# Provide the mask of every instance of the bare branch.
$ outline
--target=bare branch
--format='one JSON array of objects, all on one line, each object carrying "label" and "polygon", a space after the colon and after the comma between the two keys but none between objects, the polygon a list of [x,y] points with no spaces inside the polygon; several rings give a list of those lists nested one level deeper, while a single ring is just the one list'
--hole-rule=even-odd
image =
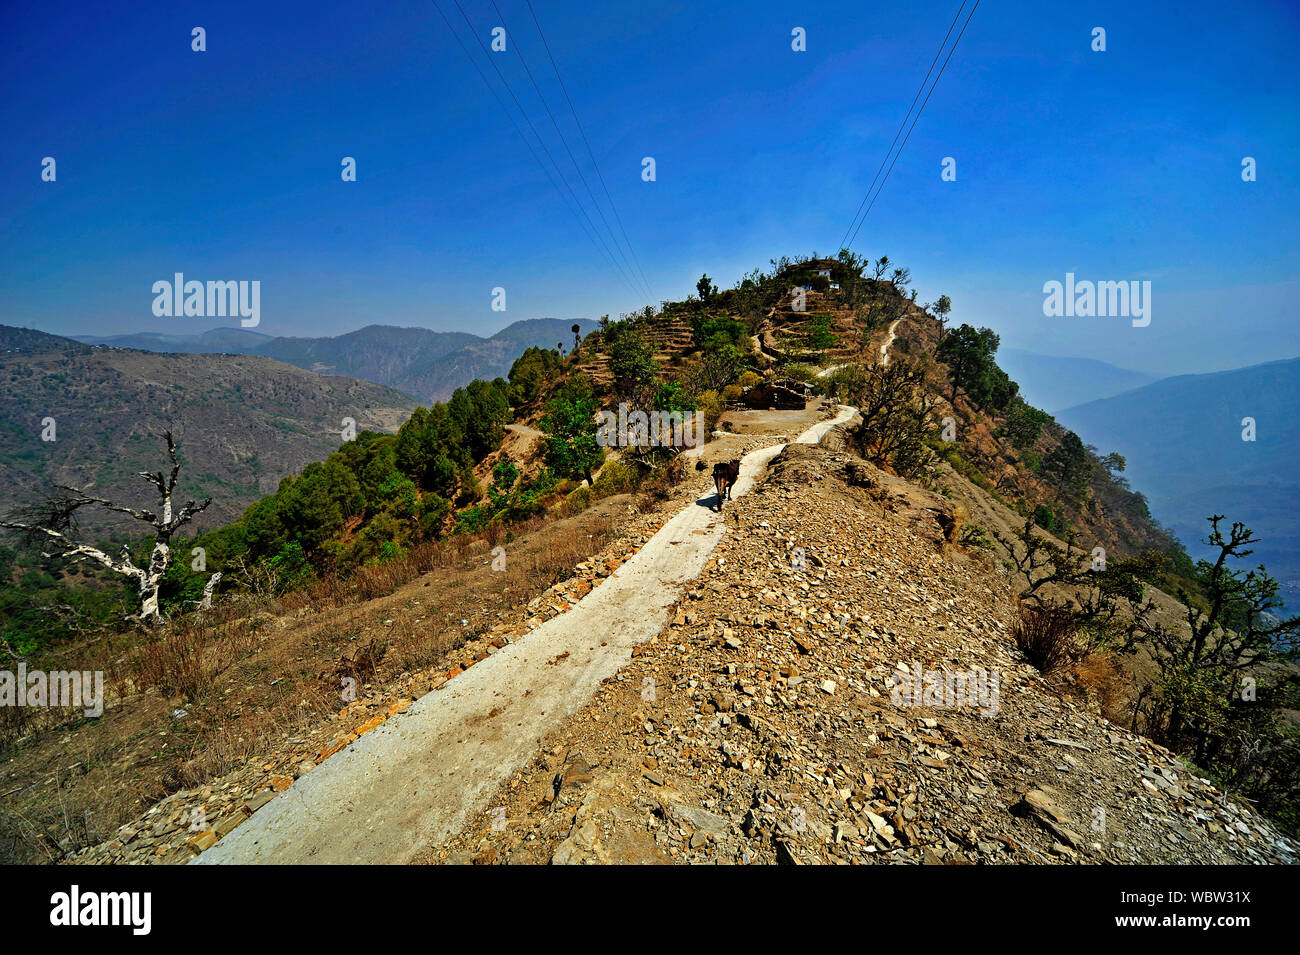
[{"label": "bare branch", "polygon": [[78,496],[75,500],[78,506],[94,504],[119,513],[123,513],[143,522],[158,525],[158,518],[150,511],[137,509],[117,504],[108,500],[89,494],[81,490],[68,486],[55,484],[56,489],[70,492]]}]

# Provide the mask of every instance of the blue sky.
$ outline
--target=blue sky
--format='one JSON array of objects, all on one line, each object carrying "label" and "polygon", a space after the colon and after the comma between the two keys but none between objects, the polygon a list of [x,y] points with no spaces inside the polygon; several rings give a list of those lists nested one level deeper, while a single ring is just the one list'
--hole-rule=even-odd
[{"label": "blue sky", "polygon": [[[0,10],[0,321],[60,333],[193,332],[232,321],[153,317],[151,284],[181,270],[188,278],[260,280],[263,333],[332,335],[374,322],[489,333],[513,320],[542,316],[597,317],[688,294],[702,270],[724,287],[779,254],[834,253],[960,3],[579,4],[532,0],[654,297],[633,290],[590,242],[430,3],[41,3]],[[921,301],[950,294],[956,320],[995,327],[1008,345],[1165,374],[1224,369],[1298,354],[1300,8],[1280,1],[1230,11],[1221,4],[982,2],[853,248],[910,266]],[[597,196],[605,200],[523,1],[460,0],[482,42],[504,21],[509,49],[495,59],[597,226],[601,223],[520,64],[517,42]],[[1082,279],[1152,281],[1152,324],[1133,329],[1126,319],[1045,318],[1042,285],[1070,271]],[[496,77],[451,0],[437,0],[494,84]],[[340,181],[341,157],[357,158],[358,182]],[[1256,157],[1258,181],[1241,182],[1241,157]],[[191,27],[207,29],[207,52],[190,51]],[[42,157],[56,157],[57,182],[40,181]],[[957,182],[940,181],[942,157],[957,159]],[[1094,26],[1107,29],[1107,52],[1089,49]],[[643,156],[656,158],[657,181],[641,181]],[[507,312],[490,310],[495,286],[507,289]],[[806,29],[807,52],[791,51],[792,28]]]}]

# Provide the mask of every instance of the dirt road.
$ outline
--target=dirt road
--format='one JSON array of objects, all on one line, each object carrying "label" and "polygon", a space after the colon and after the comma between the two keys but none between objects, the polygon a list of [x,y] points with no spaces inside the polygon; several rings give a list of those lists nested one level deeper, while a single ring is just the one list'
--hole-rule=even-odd
[{"label": "dirt road", "polygon": [[[487,801],[500,784],[535,754],[540,739],[584,705],[598,685],[630,660],[631,648],[659,632],[684,583],[698,575],[726,527],[713,510],[714,495],[711,489],[669,521],[641,550],[568,612],[549,621],[420,700],[302,778],[193,862],[197,864],[305,864],[404,863],[421,849],[455,834],[471,817],[487,811]],[[779,444],[746,454],[734,495],[743,495],[783,446]],[[842,407],[838,416],[809,428],[795,442],[816,444],[832,426],[849,421],[855,409]]]}]

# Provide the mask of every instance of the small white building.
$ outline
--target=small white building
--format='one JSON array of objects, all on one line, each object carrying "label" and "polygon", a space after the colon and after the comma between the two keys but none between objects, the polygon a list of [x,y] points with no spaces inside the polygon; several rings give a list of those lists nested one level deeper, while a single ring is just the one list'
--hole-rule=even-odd
[{"label": "small white building", "polygon": [[831,270],[828,268],[824,269],[819,269],[817,272],[818,275],[829,279],[831,275]]}]

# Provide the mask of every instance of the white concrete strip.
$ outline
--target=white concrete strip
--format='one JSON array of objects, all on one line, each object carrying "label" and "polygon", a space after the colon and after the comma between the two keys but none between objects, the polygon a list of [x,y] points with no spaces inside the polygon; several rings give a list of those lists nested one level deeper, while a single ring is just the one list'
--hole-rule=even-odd
[{"label": "white concrete strip", "polygon": [[[586,703],[602,681],[616,673],[630,658],[632,647],[659,633],[684,584],[698,575],[726,527],[712,508],[716,495],[711,491],[677,514],[630,559],[572,608],[447,682],[307,774],[193,862],[199,864],[303,864],[404,863],[429,843],[440,843],[492,808],[486,804],[499,785],[536,754],[541,740]],[[744,495],[783,444],[746,454],[734,495]],[[856,410],[843,406],[837,418],[816,424],[795,440],[816,444],[831,427],[849,420]]]}]

